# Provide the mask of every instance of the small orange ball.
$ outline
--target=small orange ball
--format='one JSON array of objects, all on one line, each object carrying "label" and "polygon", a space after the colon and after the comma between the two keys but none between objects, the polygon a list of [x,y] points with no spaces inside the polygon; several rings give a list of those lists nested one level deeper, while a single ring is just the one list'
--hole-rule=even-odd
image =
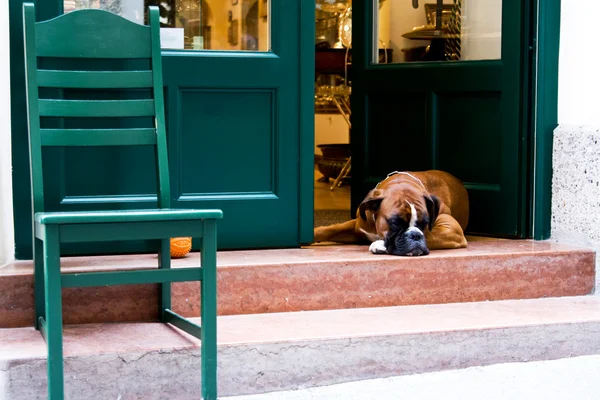
[{"label": "small orange ball", "polygon": [[180,237],[176,238],[170,238],[170,249],[171,257],[176,258],[181,258],[186,256],[190,251],[192,247],[192,237]]}]

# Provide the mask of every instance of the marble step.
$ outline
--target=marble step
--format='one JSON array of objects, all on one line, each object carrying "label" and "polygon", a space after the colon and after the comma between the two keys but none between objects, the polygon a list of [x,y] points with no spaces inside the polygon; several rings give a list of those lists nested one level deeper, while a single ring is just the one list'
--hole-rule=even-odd
[{"label": "marble step", "polygon": [[[313,246],[297,249],[218,252],[218,303],[220,315],[226,315],[392,306],[586,295],[593,291],[595,275],[595,255],[592,250],[545,242],[471,238],[468,249],[436,251],[425,257],[400,257],[370,254],[365,246]],[[158,285],[130,285],[108,287],[72,288],[63,290],[64,319],[66,324],[91,323],[156,321],[158,314]],[[0,269],[0,328],[33,326],[34,310],[32,265],[30,261],[17,261]],[[62,258],[63,272],[98,271],[151,268],[157,265],[157,255],[128,255],[126,256],[74,257]],[[177,283],[173,286],[173,310],[185,316],[199,316],[199,283]],[[184,259],[174,260],[174,268],[199,265],[199,253],[193,253]]]},{"label": "marble step", "polygon": [[[600,296],[572,297],[353,309],[224,316],[219,317],[218,336],[219,345],[218,374],[220,396],[252,394],[321,386],[353,381],[505,363],[548,360],[587,355],[600,354]],[[200,378],[199,341],[173,327],[156,323],[125,323],[121,324],[88,324],[65,327],[65,366],[67,399],[167,399],[179,400],[199,398]],[[0,329],[0,398],[15,400],[46,398],[45,345],[39,333],[32,328]]]}]

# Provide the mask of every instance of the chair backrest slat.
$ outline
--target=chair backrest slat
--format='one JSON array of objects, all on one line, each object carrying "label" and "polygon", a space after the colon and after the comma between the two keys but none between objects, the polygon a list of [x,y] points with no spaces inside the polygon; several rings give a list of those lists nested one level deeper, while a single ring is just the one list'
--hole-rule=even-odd
[{"label": "chair backrest slat", "polygon": [[150,18],[156,18],[156,23],[150,23],[151,35],[151,40],[154,45],[152,51],[151,67],[154,72],[155,96],[155,104],[157,124],[157,153],[156,151],[159,179],[159,202],[165,205],[165,207],[170,206],[170,189],[163,185],[169,185],[167,144],[166,133],[166,124],[164,112],[159,112],[159,110],[164,110],[163,86],[162,73],[162,64],[160,42],[160,26],[158,22],[158,13]]},{"label": "chair backrest slat", "polygon": [[132,145],[156,145],[156,131],[152,128],[137,128],[135,129],[41,129],[41,142],[42,146],[81,146],[81,137],[85,137],[85,146],[109,146]]},{"label": "chair backrest slat", "polygon": [[[31,179],[34,213],[44,211],[42,164],[42,146],[154,146],[156,155],[158,207],[170,208],[170,189],[164,108],[159,11],[155,6],[149,7],[149,26],[139,25],[117,15],[101,10],[78,10],[47,21],[35,22],[35,6],[30,3],[23,3],[27,101],[30,147]],[[95,121],[105,121],[94,127]]]},{"label": "chair backrest slat", "polygon": [[43,117],[134,117],[155,116],[154,100],[58,100],[54,99],[50,100],[39,100],[39,114]]},{"label": "chair backrest slat", "polygon": [[99,10],[79,10],[36,24],[36,51],[39,57],[76,58],[101,58],[112,59],[119,58],[124,59],[151,58],[151,52],[150,27],[136,24],[107,11]]},{"label": "chair backrest slat", "polygon": [[140,88],[153,88],[153,82],[152,71],[76,71],[54,70],[38,70],[37,77],[37,82],[39,87],[57,88],[78,88],[101,89],[117,89]]}]

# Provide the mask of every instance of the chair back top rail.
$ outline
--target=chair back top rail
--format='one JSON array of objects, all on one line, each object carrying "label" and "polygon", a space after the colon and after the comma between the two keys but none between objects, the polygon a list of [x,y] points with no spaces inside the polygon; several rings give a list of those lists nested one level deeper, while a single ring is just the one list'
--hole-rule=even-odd
[{"label": "chair back top rail", "polygon": [[152,54],[151,30],[149,26],[140,25],[107,11],[94,9],[85,9],[68,13],[47,21],[36,23],[35,36],[36,52],[39,57],[74,58],[118,58],[125,59],[150,58]]}]

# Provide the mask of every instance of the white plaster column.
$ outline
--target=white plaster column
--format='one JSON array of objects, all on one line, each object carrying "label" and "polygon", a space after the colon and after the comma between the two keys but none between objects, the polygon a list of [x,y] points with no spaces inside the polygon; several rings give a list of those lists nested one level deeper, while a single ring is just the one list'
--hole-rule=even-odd
[{"label": "white plaster column", "polygon": [[8,2],[3,2],[0,11],[0,266],[10,261],[14,258],[14,232],[12,203],[12,172],[11,151],[10,74],[9,33],[9,17]]}]

